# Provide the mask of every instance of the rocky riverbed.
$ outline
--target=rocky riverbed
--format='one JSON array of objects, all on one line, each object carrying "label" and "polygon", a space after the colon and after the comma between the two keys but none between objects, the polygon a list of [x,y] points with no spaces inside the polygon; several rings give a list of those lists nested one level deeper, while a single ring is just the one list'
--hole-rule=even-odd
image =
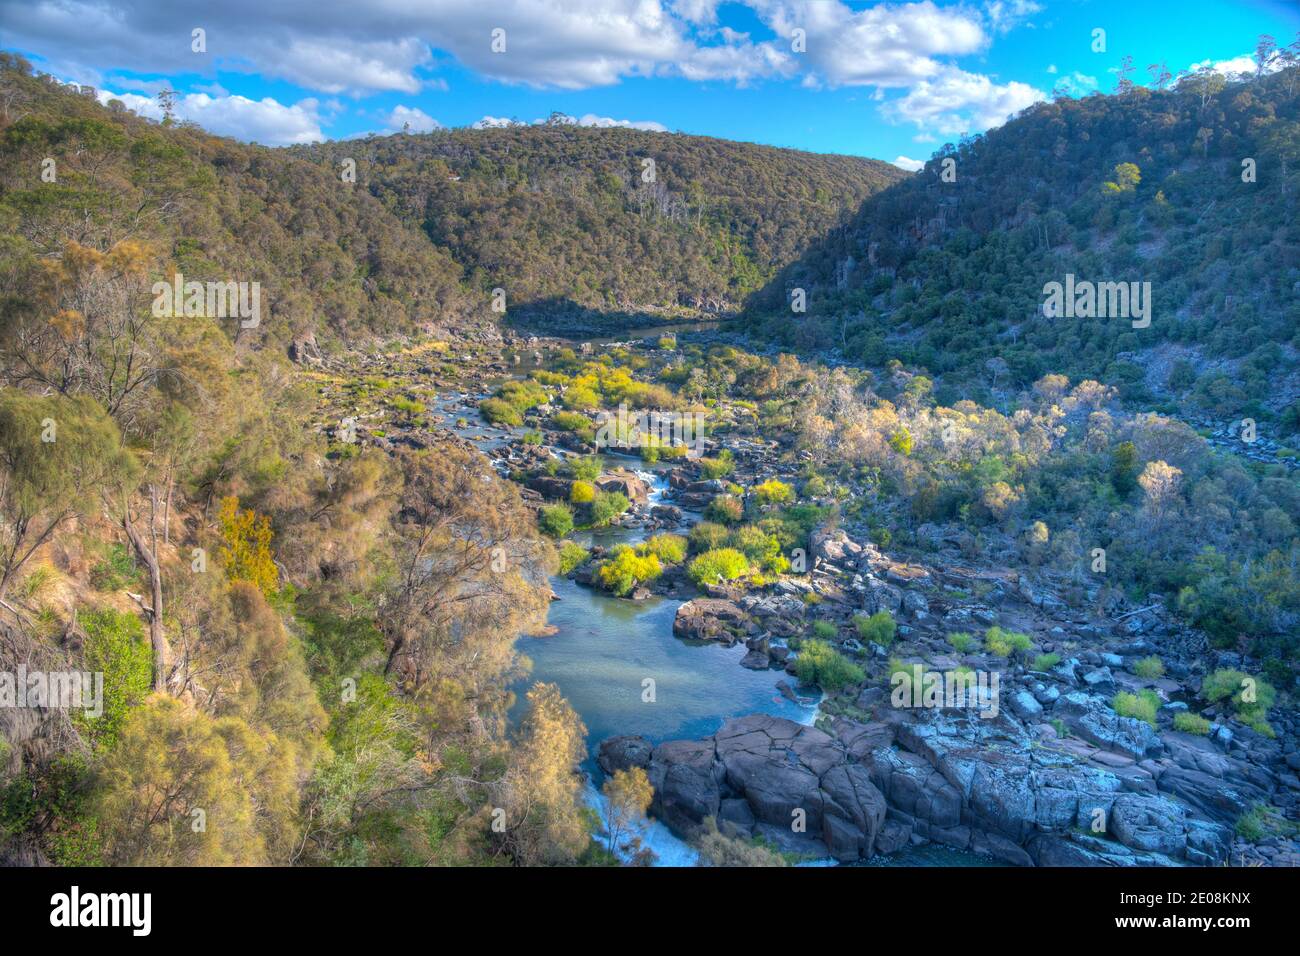
[{"label": "rocky riverbed", "polygon": [[[1178,623],[1157,597],[1139,601],[1001,562],[998,554],[974,552],[962,533],[922,524],[904,552],[875,546],[864,528],[827,525],[811,534],[805,573],[782,575],[749,590],[723,583],[699,590],[676,568],[617,603],[672,599],[671,634],[683,643],[745,647],[733,666],[772,676],[773,690],[791,705],[805,704],[818,694],[795,679],[796,641],[819,623],[833,628],[833,645],[867,672],[866,682],[823,700],[816,727],[774,712],[719,712],[714,732],[672,740],[611,726],[595,750],[600,770],[645,767],[656,790],[652,815],[685,838],[711,816],[732,837],[762,839],[792,853],[856,862],[917,847],[946,846],[1016,865],[1297,865],[1300,842],[1285,832],[1244,838],[1241,819],[1265,806],[1294,819],[1300,806],[1299,721],[1281,708],[1269,715],[1275,737],[1255,732],[1227,707],[1198,698],[1204,677],[1221,667],[1259,674],[1261,662],[1209,648],[1203,635]],[[518,342],[494,359],[468,362],[407,360],[412,388],[428,388],[428,408],[442,421],[433,429],[395,420],[342,393],[335,414],[351,409],[354,422],[372,414],[382,427],[361,427],[367,442],[429,447],[445,441],[468,442],[486,453],[500,474],[528,473],[550,457],[591,452],[572,434],[547,430],[545,408],[525,419],[542,442],[522,441],[522,430],[487,427],[475,416],[475,403],[503,378],[519,373],[518,356],[540,365],[556,342]],[[585,539],[597,559],[612,545],[658,530],[685,530],[724,485],[699,475],[691,463],[659,467],[660,481],[647,482],[634,460],[612,461],[596,485],[623,493],[632,504],[610,532]],[[976,707],[897,706],[889,675],[898,664],[945,675],[966,671],[998,676],[997,688]],[[711,441],[710,454],[731,451],[738,484],[794,476],[799,463],[776,442],[736,430]],[[957,651],[947,636],[997,627],[1029,635],[1042,669],[1027,655],[998,656],[980,648]],[[853,619],[883,611],[898,622],[890,647],[859,641]],[[1116,714],[1111,699],[1120,691],[1154,693],[1161,704],[1150,722]],[[539,474],[522,484],[524,497],[536,504],[569,498],[568,479]],[[1174,719],[1192,712],[1209,722],[1205,734],[1175,729]],[[1160,676],[1140,677],[1138,662],[1155,656],[1163,662]],[[570,575],[579,587],[590,584],[590,564]],[[393,367],[376,358],[374,374]]]}]

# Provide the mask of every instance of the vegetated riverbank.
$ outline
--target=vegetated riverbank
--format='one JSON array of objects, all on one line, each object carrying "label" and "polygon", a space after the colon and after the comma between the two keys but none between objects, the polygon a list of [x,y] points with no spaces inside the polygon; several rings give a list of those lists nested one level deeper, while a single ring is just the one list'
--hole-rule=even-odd
[{"label": "vegetated riverbank", "polygon": [[[744,582],[708,584],[700,600],[672,565],[631,600],[603,595],[564,576],[555,588],[575,612],[551,638],[525,639],[520,646],[574,698],[595,747],[607,733],[622,740],[599,750],[605,770],[642,765],[656,784],[654,815],[684,834],[712,815],[735,837],[763,840],[795,854],[833,853],[845,861],[938,846],[1021,864],[1285,862],[1297,851],[1274,807],[1294,804],[1294,715],[1273,710],[1269,728],[1207,688],[1225,673],[1258,673],[1259,662],[1235,653],[1207,653],[1204,638],[1175,619],[1159,600],[1141,602],[1061,588],[1059,579],[974,553],[962,535],[932,524],[911,528],[907,555],[892,556],[870,539],[872,528],[824,521],[806,535],[808,574],[754,574]],[[624,664],[628,647],[678,641],[672,632],[715,642],[690,650],[727,651],[752,667],[791,666],[790,647],[816,635],[862,672],[826,700],[816,730],[779,713],[781,697],[759,700],[750,722],[722,723],[740,712],[719,706],[707,721],[673,730],[657,710],[640,710],[641,669],[672,671],[674,661],[632,662],[631,671],[601,682],[602,668]],[[474,414],[474,402],[516,371],[511,361],[481,372],[440,406],[452,425],[491,455],[499,471],[518,479],[535,505],[570,497],[575,479],[547,471],[553,451],[575,461],[593,447],[557,424],[557,409],[535,408],[516,429],[485,426]],[[731,455],[725,479],[708,478],[698,462],[655,465],[677,500],[699,510],[727,497],[738,499],[742,520],[770,513],[755,489],[772,479],[802,489],[808,503],[835,511],[843,499],[816,488],[790,444],[751,430],[723,427],[711,441],[710,456]],[[892,674],[912,664],[940,674],[973,670],[1001,675],[999,713],[990,719],[949,709],[897,708],[888,698]],[[688,510],[663,508],[663,478],[651,478],[644,497],[607,530],[582,535],[600,561],[652,531],[686,530]],[[677,345],[649,342],[635,348],[590,349],[620,368]],[[627,609],[650,630],[632,646],[619,611],[610,612],[601,635],[601,607]],[[790,813],[814,805],[803,834],[790,834]],[[744,406],[723,400],[710,409],[723,422]],[[866,615],[885,615],[888,634],[860,623]],[[587,648],[563,639],[587,627]],[[561,346],[538,342],[537,352],[563,355]],[[606,473],[621,489],[633,490],[626,477]],[[713,686],[726,686],[725,667]]]}]

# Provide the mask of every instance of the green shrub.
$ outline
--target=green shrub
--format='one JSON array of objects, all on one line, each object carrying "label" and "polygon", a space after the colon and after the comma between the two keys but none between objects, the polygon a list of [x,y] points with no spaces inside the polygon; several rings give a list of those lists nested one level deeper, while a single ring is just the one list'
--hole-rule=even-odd
[{"label": "green shrub", "polygon": [[1164,675],[1165,669],[1160,657],[1152,655],[1134,662],[1132,672],[1137,676],[1144,679],[1155,679]]},{"label": "green shrub", "polygon": [[623,545],[615,549],[610,558],[603,562],[596,570],[596,579],[603,589],[620,596],[626,596],[638,585],[654,580],[662,574],[662,567],[659,559],[655,554],[639,555],[631,546]]},{"label": "green shrub", "polygon": [[565,470],[569,477],[582,481],[593,482],[600,476],[604,469],[604,460],[599,456],[584,456],[584,457],[569,459],[566,463]]},{"label": "green shrub", "polygon": [[1111,702],[1113,710],[1121,717],[1132,717],[1143,721],[1154,727],[1156,723],[1156,716],[1161,703],[1159,697],[1152,690],[1141,690],[1137,694],[1121,691],[1114,695]]},{"label": "green shrub", "polygon": [[865,680],[865,674],[861,668],[847,659],[825,641],[813,639],[803,643],[795,663],[795,673],[802,682],[819,685],[825,692],[832,693],[851,685],[859,684]]},{"label": "green shrub", "polygon": [[697,556],[688,564],[688,575],[697,586],[736,579],[748,573],[749,566],[744,554],[734,549],[724,548],[707,551]]},{"label": "green shrub", "polygon": [[1000,657],[1007,658],[1018,652],[1026,652],[1032,648],[1032,641],[1029,635],[1021,633],[1008,631],[1000,627],[995,626],[988,629],[985,636],[985,647],[988,652]]},{"label": "green shrub", "polygon": [[504,383],[497,391],[497,397],[511,405],[521,412],[537,406],[546,404],[548,399],[546,391],[538,382],[530,380],[512,380]]},{"label": "green shrub", "polygon": [[730,474],[734,467],[733,454],[728,450],[723,450],[718,456],[711,458],[702,457],[698,461],[699,468],[704,479],[711,479],[722,478]]},{"label": "green shrub", "polygon": [[107,551],[104,558],[95,564],[90,573],[90,583],[96,590],[105,592],[119,590],[129,584],[136,582],[139,578],[139,571],[132,554],[123,543],[114,543]]},{"label": "green shrub", "polygon": [[611,520],[627,511],[629,507],[629,500],[620,492],[598,492],[590,505],[592,525],[601,526],[608,524]]},{"label": "green shrub", "polygon": [[591,428],[594,423],[586,416],[576,412],[562,411],[556,413],[551,420],[554,427],[560,430],[570,432],[581,432]]},{"label": "green shrub", "polygon": [[673,564],[681,563],[685,560],[687,551],[687,539],[679,534],[661,533],[648,538],[641,546],[642,553],[654,554],[661,562]]},{"label": "green shrub", "polygon": [[704,519],[728,525],[736,524],[743,519],[743,503],[737,498],[728,494],[722,494],[713,498],[704,512]]},{"label": "green shrub", "polygon": [[574,526],[573,512],[566,504],[555,504],[543,507],[540,511],[538,521],[539,529],[545,534],[555,539],[563,538],[573,530]]},{"label": "green shrub", "polygon": [[1212,725],[1210,721],[1198,715],[1187,712],[1179,712],[1174,716],[1173,725],[1176,730],[1203,736],[1208,734]]},{"label": "green shrub", "polygon": [[775,479],[771,479],[754,487],[753,492],[756,500],[762,505],[775,504],[782,505],[792,503],[795,497],[793,486]]},{"label": "green shrub", "polygon": [[1058,653],[1053,652],[1037,655],[1034,659],[1031,670],[1043,672],[1049,671],[1060,663],[1061,658]]},{"label": "green shrub", "polygon": [[1239,817],[1235,824],[1235,832],[1245,840],[1253,843],[1271,837],[1291,838],[1300,833],[1300,826],[1284,817],[1274,808],[1262,804],[1258,804]]},{"label": "green shrub", "polygon": [[481,415],[485,420],[494,425],[517,426],[522,425],[523,417],[520,411],[509,403],[497,398],[489,398],[480,402],[478,407]]},{"label": "green shrub", "polygon": [[814,623],[812,628],[813,636],[824,641],[830,641],[836,638],[838,634],[838,630],[836,626],[830,622],[822,620]]},{"label": "green shrub", "polygon": [[1233,708],[1239,712],[1261,708],[1265,712],[1273,706],[1276,696],[1276,692],[1272,685],[1261,679],[1253,678],[1241,671],[1230,669],[1221,669],[1213,672],[1204,678],[1200,691],[1201,697],[1211,703],[1230,698]]},{"label": "green shrub", "polygon": [[781,544],[776,536],[768,533],[756,525],[743,525],[732,532],[727,541],[727,545],[741,551],[753,563],[760,564],[773,572],[788,569],[788,561],[781,553]]},{"label": "green shrub", "polygon": [[565,541],[560,550],[560,575],[566,575],[586,562],[590,556],[590,552],[573,541]]},{"label": "green shrub", "polygon": [[964,632],[954,632],[947,635],[946,641],[959,653],[967,653],[972,647],[974,643],[974,639],[971,634]]},{"label": "green shrub", "polygon": [[82,613],[79,617],[85,636],[83,653],[85,670],[103,674],[102,714],[96,718],[87,718],[78,710],[74,718],[95,745],[108,746],[115,740],[130,708],[142,702],[150,692],[152,685],[152,650],[145,637],[141,621],[132,614],[107,609]]},{"label": "green shrub", "polygon": [[586,504],[594,501],[597,492],[595,486],[589,482],[584,480],[575,480],[570,487],[569,501],[575,504]]},{"label": "green shrub", "polygon": [[421,414],[425,411],[425,406],[421,403],[404,396],[396,396],[389,399],[389,405],[396,411],[410,417]]},{"label": "green shrub", "polygon": [[863,641],[875,643],[886,648],[892,647],[896,634],[896,622],[890,613],[884,609],[869,616],[855,616],[854,620],[859,638]]},{"label": "green shrub", "polygon": [[726,546],[729,540],[729,530],[721,525],[713,522],[701,521],[693,526],[687,534],[691,552],[698,553],[713,550]]}]

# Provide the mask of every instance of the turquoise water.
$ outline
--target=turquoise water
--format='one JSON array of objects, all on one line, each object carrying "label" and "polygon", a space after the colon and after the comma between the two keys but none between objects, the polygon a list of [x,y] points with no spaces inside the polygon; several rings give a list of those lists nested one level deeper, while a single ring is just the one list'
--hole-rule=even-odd
[{"label": "turquoise water", "polygon": [[[587,729],[588,757],[583,766],[590,778],[583,797],[598,811],[603,799],[598,791],[603,775],[593,758],[600,742],[611,736],[636,733],[654,742],[705,737],[717,731],[727,718],[756,713],[772,714],[810,725],[816,716],[816,706],[796,704],[778,694],[776,682],[788,677],[779,670],[752,671],[738,664],[747,651],[742,643],[729,648],[714,642],[686,642],[672,635],[672,625],[680,600],[657,597],[637,602],[616,598],[557,576],[551,584],[559,600],[552,602],[547,619],[556,632],[548,637],[521,637],[515,647],[530,663],[530,672],[513,687],[518,698],[510,719],[516,723],[526,708],[525,692],[535,682],[555,683],[582,719]],[[435,405],[449,427],[486,449],[502,444],[512,430],[492,428],[478,419],[473,396],[445,395]],[[990,865],[980,857],[941,847],[910,848],[866,865],[973,866]],[[651,820],[640,828],[643,844],[654,850],[660,866],[688,866],[696,864],[697,854],[661,824]],[[645,531],[610,528],[573,535],[583,546],[634,543],[645,537]],[[613,463],[636,469],[651,483],[651,503],[662,501],[666,484],[661,475],[666,463],[649,468],[630,458]],[[469,424],[457,427],[454,421],[463,415]]]},{"label": "turquoise water", "polygon": [[653,741],[706,736],[718,730],[726,717],[765,712],[809,724],[815,709],[790,702],[776,691],[776,683],[785,673],[771,670],[753,671],[738,665],[747,649],[741,644],[728,648],[716,643],[688,643],[672,635],[673,619],[680,601],[656,597],[639,603],[610,597],[558,577],[552,584],[560,599],[552,604],[548,622],[559,630],[554,636],[522,639],[515,645],[534,665],[524,685],[537,681],[555,682],[586,724],[592,752],[602,739],[619,734],[639,734]]}]

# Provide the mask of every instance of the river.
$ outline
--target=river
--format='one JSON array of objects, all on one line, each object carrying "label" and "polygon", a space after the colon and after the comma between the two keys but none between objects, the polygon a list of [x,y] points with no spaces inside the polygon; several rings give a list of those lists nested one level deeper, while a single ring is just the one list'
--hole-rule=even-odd
[{"label": "river", "polygon": [[[739,666],[746,649],[742,643],[729,648],[715,642],[684,641],[672,635],[672,623],[680,601],[656,596],[643,601],[622,600],[558,576],[551,580],[555,595],[547,618],[554,631],[549,637],[522,637],[515,646],[529,661],[530,671],[514,688],[518,699],[510,719],[517,721],[525,706],[524,693],[535,681],[555,683],[587,726],[588,755],[583,767],[588,776],[585,797],[598,810],[602,799],[598,789],[603,775],[593,756],[600,741],[619,734],[638,734],[652,741],[705,737],[717,731],[728,718],[757,713],[772,714],[810,725],[816,717],[816,703],[794,703],[778,693],[775,683],[786,675],[776,670],[755,671]],[[448,427],[486,451],[500,446],[524,429],[497,428],[480,421],[476,404],[485,394],[445,393],[432,406]],[[698,854],[663,826],[652,820],[641,828],[642,843],[655,851],[657,865],[695,865]],[[979,858],[935,846],[901,852],[877,865],[988,865]],[[583,546],[635,543],[646,537],[644,529],[611,528],[576,532],[572,538]],[[639,472],[651,485],[651,504],[664,500],[666,462],[650,467],[631,457],[620,463]],[[622,340],[645,336],[629,333]]]}]

